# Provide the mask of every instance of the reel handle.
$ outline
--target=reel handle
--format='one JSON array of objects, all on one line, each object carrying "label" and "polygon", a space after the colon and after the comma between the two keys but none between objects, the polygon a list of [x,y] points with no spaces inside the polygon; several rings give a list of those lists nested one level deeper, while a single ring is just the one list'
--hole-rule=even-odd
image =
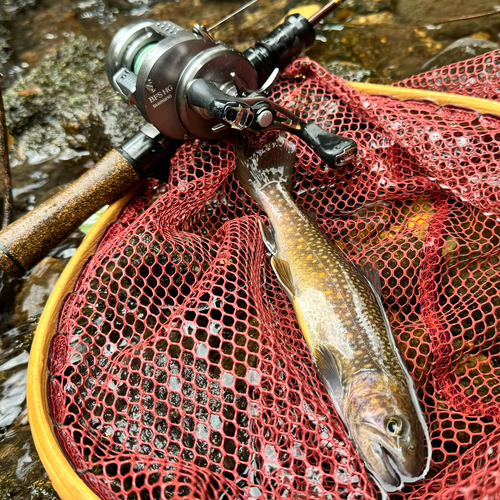
[{"label": "reel handle", "polygon": [[125,194],[146,176],[146,170],[160,158],[168,154],[156,139],[150,137],[141,131],[119,148],[111,151],[92,168],[65,189],[19,219],[0,232],[0,269],[13,276],[21,276],[41,260],[54,248],[66,238],[90,216],[105,205],[114,201]]},{"label": "reel handle", "polygon": [[357,149],[357,145],[355,141],[351,139],[333,134],[326,131],[312,121],[304,124],[296,133],[298,137],[311,147],[327,165],[339,167],[351,162],[355,159]]}]

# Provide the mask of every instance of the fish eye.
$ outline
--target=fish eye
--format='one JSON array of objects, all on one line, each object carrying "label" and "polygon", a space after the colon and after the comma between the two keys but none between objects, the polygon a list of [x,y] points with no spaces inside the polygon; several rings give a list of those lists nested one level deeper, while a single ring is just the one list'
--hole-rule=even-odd
[{"label": "fish eye", "polygon": [[401,419],[397,417],[390,417],[387,422],[386,427],[387,431],[390,435],[397,436],[401,434],[402,429],[403,425]]}]

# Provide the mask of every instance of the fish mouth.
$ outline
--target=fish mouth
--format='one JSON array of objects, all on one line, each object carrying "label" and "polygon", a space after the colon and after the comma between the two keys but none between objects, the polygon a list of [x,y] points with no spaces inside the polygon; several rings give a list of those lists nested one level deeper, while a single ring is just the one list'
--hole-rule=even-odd
[{"label": "fish mouth", "polygon": [[423,476],[410,472],[407,467],[398,450],[394,450],[385,443],[379,441],[371,444],[370,454],[372,459],[371,463],[363,457],[368,469],[382,488],[387,492],[392,492],[400,490],[405,484],[415,482]]},{"label": "fish mouth", "polygon": [[397,465],[397,461],[391,452],[385,446],[379,445],[379,455],[385,468],[387,474],[384,478],[380,478],[392,488],[389,488],[395,490],[402,485],[402,481],[399,469]]},{"label": "fish mouth", "polygon": [[380,430],[368,422],[364,422],[366,426],[373,431],[369,437],[370,443],[366,450],[366,454],[362,453],[365,463],[372,474],[381,484],[384,489],[389,492],[395,491],[399,489],[403,486],[403,477],[405,477],[404,468],[401,467],[400,460],[398,460],[396,451],[391,449],[380,434]]},{"label": "fish mouth", "polygon": [[366,455],[362,454],[362,457],[368,470],[376,481],[381,489],[387,492],[393,492],[399,490],[403,485],[403,481],[401,475],[398,470],[397,462],[394,458],[393,453],[387,447],[380,443],[372,443],[369,449],[370,450],[371,460],[367,460]]}]

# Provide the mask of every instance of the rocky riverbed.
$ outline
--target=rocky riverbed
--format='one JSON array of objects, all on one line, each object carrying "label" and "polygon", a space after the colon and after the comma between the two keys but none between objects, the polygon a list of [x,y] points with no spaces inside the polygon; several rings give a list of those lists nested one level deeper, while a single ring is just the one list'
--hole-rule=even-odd
[{"label": "rocky riverbed", "polygon": [[[14,215],[18,217],[35,207],[90,168],[97,159],[134,132],[142,121],[140,114],[115,96],[108,83],[104,68],[104,57],[111,38],[121,26],[143,19],[169,19],[186,28],[201,22],[208,26],[236,9],[242,2],[223,0],[182,0],[169,2],[153,0],[4,0],[0,4],[0,71],[5,75],[2,85],[8,122],[14,193]],[[498,47],[500,30],[500,2],[489,0],[442,2],[423,0],[348,0],[318,30],[317,42],[306,55],[317,60],[329,70],[349,80],[389,83],[422,71],[474,56]],[[77,231],[27,276],[21,279],[2,278],[0,296],[0,499],[48,499],[57,498],[38,458],[30,435],[25,399],[27,363],[32,339],[38,320],[55,281],[84,236]],[[291,9],[317,3],[283,0],[260,0],[214,32],[218,39],[243,49],[262,36]]]}]

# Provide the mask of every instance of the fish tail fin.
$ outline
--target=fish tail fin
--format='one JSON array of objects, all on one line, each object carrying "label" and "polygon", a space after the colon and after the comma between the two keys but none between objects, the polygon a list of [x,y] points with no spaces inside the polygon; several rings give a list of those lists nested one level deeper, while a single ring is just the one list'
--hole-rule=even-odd
[{"label": "fish tail fin", "polygon": [[287,139],[285,135],[280,134],[270,138],[267,142],[257,149],[251,152],[249,156],[245,155],[242,147],[236,150],[237,161],[236,168],[236,176],[242,185],[255,201],[259,203],[260,192],[267,186],[271,184],[281,184],[289,191],[291,188],[294,170],[294,166],[296,157],[296,148],[295,143]]}]

